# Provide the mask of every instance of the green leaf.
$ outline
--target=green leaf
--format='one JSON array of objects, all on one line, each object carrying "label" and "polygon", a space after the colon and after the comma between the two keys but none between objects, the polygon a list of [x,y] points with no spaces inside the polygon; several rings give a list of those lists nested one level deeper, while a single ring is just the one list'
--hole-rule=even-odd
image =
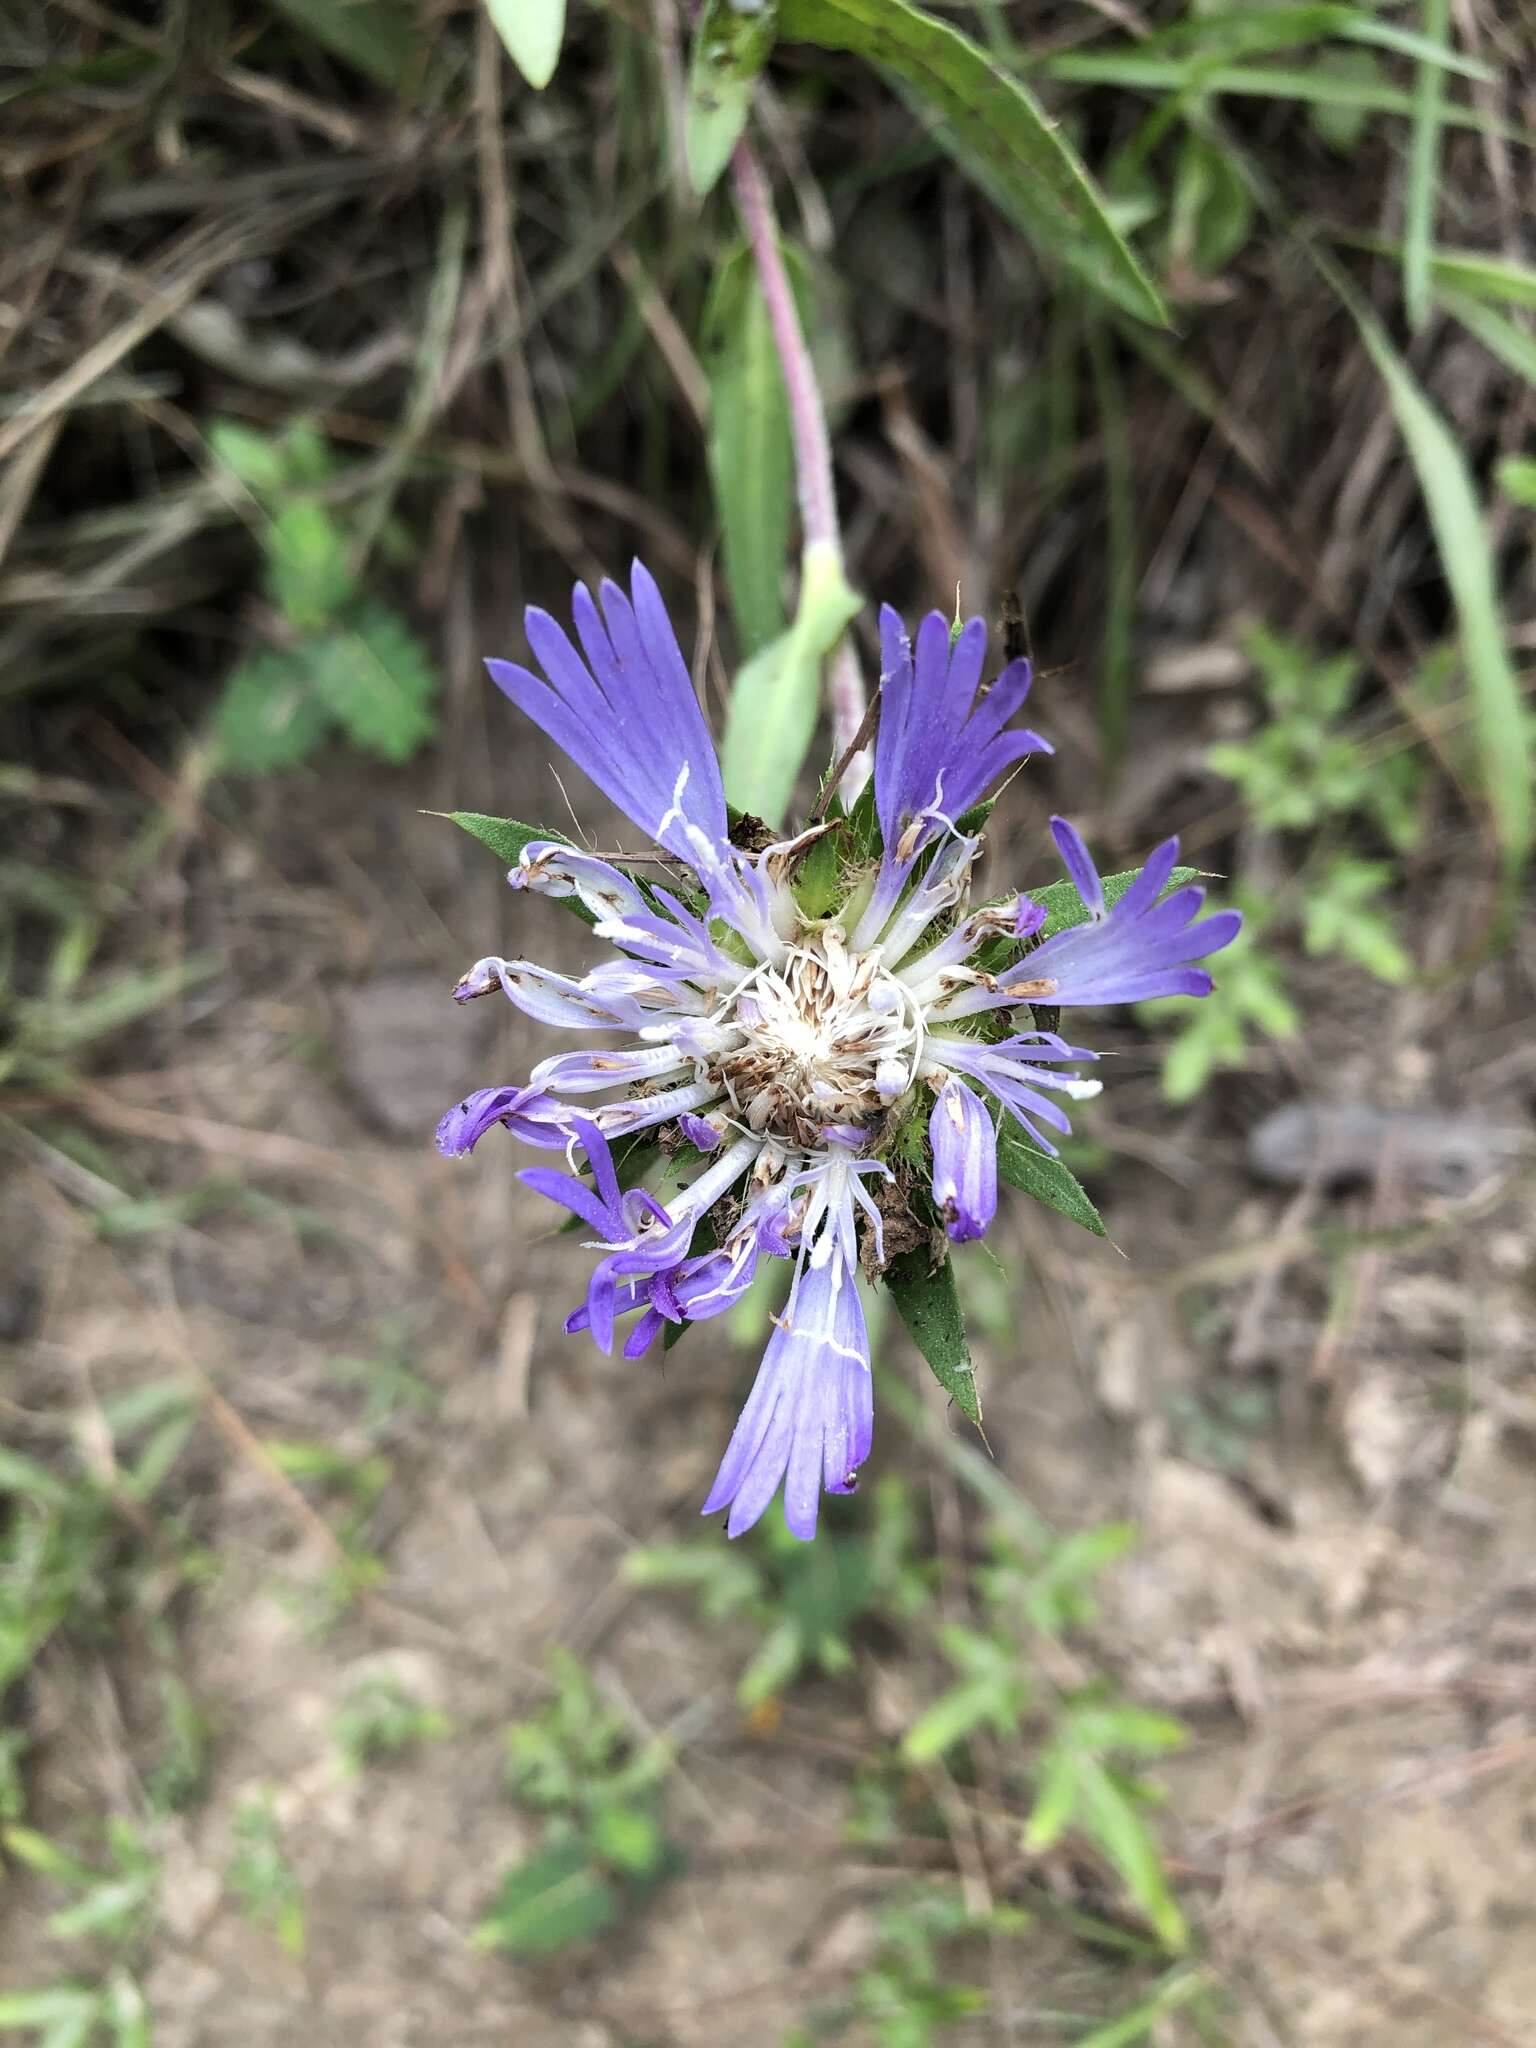
[{"label": "green leaf", "polygon": [[1191,11],[1170,25],[1141,39],[1135,47],[1143,54],[1180,49],[1186,53],[1186,89],[1197,89],[1203,81],[1202,67],[1214,57],[1229,59],[1314,44],[1332,38],[1384,48],[1486,82],[1494,77],[1489,67],[1449,50],[1442,42],[1377,19],[1368,10],[1330,0],[1305,0],[1299,5],[1278,5],[1271,0],[1267,4]]},{"label": "green leaf", "polygon": [[13,1451],[0,1444],[0,1495],[14,1494],[54,1509],[66,1508],[72,1497],[73,1490],[45,1466],[21,1453]]},{"label": "green leaf", "polygon": [[1412,962],[1398,938],[1389,914],[1374,906],[1374,899],[1389,887],[1395,875],[1392,862],[1365,862],[1341,855],[1315,879],[1307,892],[1302,925],[1302,943],[1309,956],[1332,954],[1351,958],[1382,981],[1395,985],[1405,983],[1412,971]]},{"label": "green leaf", "polygon": [[1078,2038],[1074,2048],[1133,2048],[1152,2037],[1161,2019],[1197,1998],[1206,1985],[1202,1972],[1178,1970],[1169,1974],[1151,1995],[1131,2010]]},{"label": "green leaf", "polygon": [[1054,1845],[1071,1822],[1077,1804],[1078,1786],[1078,1759],[1070,1747],[1064,1744],[1054,1744],[1045,1753],[1036,1787],[1035,1799],[1025,1829],[1022,1846],[1032,1855],[1041,1855]]},{"label": "green leaf", "polygon": [[[432,813],[427,815],[446,815],[458,826],[488,846],[509,870],[517,865],[524,847],[535,841],[552,841],[569,843],[563,834],[510,819],[464,811],[456,811],[448,814]],[[597,923],[596,915],[575,895],[557,899],[562,906],[590,925]]]},{"label": "green leaf", "polygon": [[1333,267],[1325,267],[1352,312],[1368,349],[1382,375],[1424,496],[1443,568],[1457,611],[1459,637],[1474,702],[1474,733],[1487,797],[1510,875],[1523,866],[1532,841],[1531,735],[1499,612],[1495,569],[1470,473],[1453,436],[1412,377],[1377,321]]},{"label": "green leaf", "polygon": [[592,1846],[580,1837],[555,1843],[506,1872],[494,1909],[474,1932],[476,1946],[503,1948],[523,1955],[544,1955],[596,1936],[619,1920],[622,1905],[611,1883],[592,1866]]},{"label": "green leaf", "polygon": [[1107,1855],[1165,1947],[1177,1954],[1189,1945],[1185,1919],[1169,1887],[1156,1840],[1115,1775],[1094,1759],[1080,1756],[1077,1789],[1081,1822]]},{"label": "green leaf", "polygon": [[214,421],[207,430],[207,440],[216,459],[253,493],[275,493],[281,490],[290,475],[281,437],[263,434],[233,419],[222,418]]},{"label": "green leaf", "polygon": [[850,51],[896,75],[937,119],[935,137],[1025,232],[1125,310],[1155,325],[1168,324],[1159,296],[1115,226],[1104,201],[1079,159],[1028,91],[964,34],[901,0],[780,0],[780,36]]},{"label": "green leaf", "polygon": [[1458,291],[1442,291],[1440,302],[1502,362],[1529,383],[1536,387],[1536,339],[1504,312]]},{"label": "green leaf", "polygon": [[271,595],[289,624],[305,632],[328,626],[355,595],[356,581],[350,544],[340,525],[316,498],[298,495],[284,500],[273,513],[265,537]]},{"label": "green leaf", "polygon": [[[1312,88],[1309,109],[1311,125],[1318,136],[1339,156],[1351,157],[1363,138],[1382,94],[1396,90],[1385,83],[1381,61],[1364,49],[1328,48],[1317,55],[1307,76]],[[1412,113],[1411,98],[1402,111]]]},{"label": "green leaf", "polygon": [[746,250],[737,249],[720,265],[702,326],[711,397],[707,452],[714,497],[721,523],[724,564],[735,618],[745,650],[752,656],[775,642],[785,625],[782,583],[788,557],[793,491],[793,455],[785,387],[762,292]]},{"label": "green leaf", "polygon": [[883,1275],[905,1326],[943,1388],[972,1423],[980,1425],[981,1410],[951,1261],[947,1255],[937,1267],[931,1264],[926,1247],[919,1246],[893,1260]]},{"label": "green leaf", "polygon": [[[1408,324],[1414,333],[1421,331],[1429,315],[1431,299],[1431,246],[1434,228],[1445,79],[1443,65],[1427,55],[1419,64],[1414,89],[1414,114],[1408,157],[1404,206],[1404,295]],[[1422,0],[1423,35],[1438,53],[1444,47],[1449,29],[1449,0]]]},{"label": "green leaf", "polygon": [[379,604],[361,607],[345,627],[315,645],[312,656],[314,686],[319,699],[356,745],[394,764],[406,761],[435,730],[436,673],[421,643],[395,614]]},{"label": "green leaf", "polygon": [[152,2048],[151,2022],[146,2000],[137,1983],[122,1970],[114,1973],[107,1986],[104,2005],[104,2015],[114,2037],[116,2048]]},{"label": "green leaf", "polygon": [[488,13],[509,54],[530,85],[540,91],[550,83],[557,64],[564,31],[565,0],[485,0]]},{"label": "green leaf", "polygon": [[39,1832],[19,1824],[0,1829],[0,1845],[8,1857],[63,1885],[78,1889],[93,1888],[103,1881],[100,1873],[79,1861]]},{"label": "green leaf", "polygon": [[740,809],[763,818],[771,827],[782,824],[815,732],[820,706],[820,666],[861,604],[848,585],[836,549],[820,542],[806,549],[803,559],[800,597],[794,624],[744,666],[734,684],[720,755],[727,798]]},{"label": "green leaf", "polygon": [[1430,252],[1430,268],[1435,283],[1476,299],[1536,309],[1536,268],[1518,261],[1477,251],[1462,251],[1440,248]]},{"label": "green leaf", "polygon": [[96,1992],[81,1987],[58,1986],[48,1988],[0,1995],[0,2030],[57,2028],[62,2024],[82,2020],[89,2026],[99,2010],[99,1998]]},{"label": "green leaf", "polygon": [[706,0],[693,40],[685,134],[689,174],[696,193],[706,195],[719,179],[744,128],[749,113],[756,80],[774,44],[776,28],[777,0],[765,0],[750,12],[727,0]]},{"label": "green leaf", "polygon": [[840,845],[843,836],[840,830],[826,833],[815,841],[800,861],[793,878],[792,887],[795,898],[805,916],[812,919],[825,918],[833,910],[842,895]]},{"label": "green leaf", "polygon": [[1095,1206],[1073,1174],[1061,1161],[1039,1151],[1023,1134],[1012,1128],[1010,1119],[1004,1117],[997,1135],[997,1164],[999,1175],[1011,1185],[1072,1220],[1099,1237],[1108,1237]]},{"label": "green leaf", "polygon": [[1001,1693],[995,1681],[986,1678],[969,1681],[951,1689],[927,1708],[909,1728],[901,1743],[902,1756],[916,1765],[929,1764],[985,1725],[995,1725]]},{"label": "green leaf", "polygon": [[1497,470],[1497,478],[1500,490],[1514,502],[1526,507],[1536,508],[1536,460],[1528,457],[1509,457],[1500,463]]},{"label": "green leaf", "polygon": [[645,1808],[624,1802],[599,1806],[592,1818],[592,1846],[597,1856],[618,1871],[643,1877],[655,1871],[663,1860],[666,1845],[662,1827],[655,1814]]},{"label": "green leaf", "polygon": [[488,846],[507,869],[516,866],[525,847],[536,841],[551,840],[566,843],[562,834],[525,824],[520,821],[465,811],[446,813],[455,824]]},{"label": "green leaf", "polygon": [[316,751],[328,730],[329,716],[314,690],[308,666],[300,652],[274,651],[250,655],[231,673],[214,717],[213,730],[224,768],[237,773],[262,774],[299,765]]},{"label": "green leaf", "polygon": [[359,71],[384,86],[399,87],[408,74],[419,46],[414,9],[395,0],[270,0],[273,7],[299,29]]}]

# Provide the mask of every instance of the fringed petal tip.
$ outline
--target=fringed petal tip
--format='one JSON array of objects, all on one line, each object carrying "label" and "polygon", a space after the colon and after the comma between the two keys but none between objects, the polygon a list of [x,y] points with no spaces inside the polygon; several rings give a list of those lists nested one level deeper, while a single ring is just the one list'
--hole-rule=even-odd
[{"label": "fringed petal tip", "polygon": [[947,1237],[958,1244],[983,1237],[997,1213],[996,1130],[983,1100],[957,1076],[950,1075],[940,1090],[930,1117],[929,1134],[933,1160],[932,1188],[935,1204],[944,1220]]},{"label": "fringed petal tip", "polygon": [[727,1534],[734,1538],[756,1524],[782,1486],[786,1525],[805,1542],[815,1535],[821,1491],[849,1492],[869,1454],[874,1426],[867,1334],[853,1276],[838,1251],[823,1264],[804,1267],[788,1316],[775,1325],[759,1370],[702,1511],[707,1515],[728,1507]]},{"label": "fringed petal tip", "polygon": [[630,594],[605,578],[595,601],[585,583],[575,585],[570,606],[577,641],[542,607],[529,605],[524,614],[525,632],[545,679],[516,663],[492,659],[486,664],[494,682],[613,802],[666,849],[692,866],[728,864],[728,821],[718,762],[678,641],[655,581],[638,560],[632,567]]},{"label": "fringed petal tip", "polygon": [[536,1087],[505,1087],[476,1090],[445,1113],[436,1127],[435,1143],[444,1157],[460,1157],[470,1152],[491,1127],[503,1123],[515,1138],[545,1149],[559,1148],[566,1142],[564,1126],[569,1114],[562,1105]]}]

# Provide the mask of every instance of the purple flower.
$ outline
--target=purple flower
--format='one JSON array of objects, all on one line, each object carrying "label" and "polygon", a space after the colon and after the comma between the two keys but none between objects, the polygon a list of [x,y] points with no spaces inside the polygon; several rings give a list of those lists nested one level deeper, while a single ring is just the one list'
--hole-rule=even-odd
[{"label": "purple flower", "polygon": [[997,1201],[996,1131],[982,1098],[953,1074],[940,1089],[929,1121],[929,1132],[933,1161],[933,1198],[951,1241],[962,1242],[982,1237],[994,1218]]},{"label": "purple flower", "polygon": [[[932,1211],[956,1243],[983,1236],[997,1210],[997,1115],[1047,1152],[1070,1125],[1061,1103],[1099,1092],[1077,1069],[1095,1055],[1047,1032],[998,1033],[992,1015],[1038,1000],[1060,1008],[1210,988],[1202,961],[1234,936],[1235,913],[1199,918],[1199,889],[1165,890],[1177,850],[1170,840],[1112,908],[1082,840],[1059,819],[1052,828],[1086,918],[1039,943],[1046,911],[1026,894],[973,906],[971,877],[981,842],[955,822],[1044,740],[1012,723],[1029,690],[1029,664],[1015,661],[984,689],[985,625],[973,619],[955,637],[939,612],[922,621],[914,649],[891,610],[881,612],[882,702],[873,776],[884,851],[867,861],[838,824],[838,900],[804,912],[794,892],[803,840],[748,854],[730,844],[721,774],[676,640],[652,578],[636,563],[629,595],[605,581],[597,604],[582,586],[573,599],[576,642],[542,610],[527,613],[528,638],[544,676],[510,662],[489,664],[497,684],[676,864],[642,879],[556,839],[528,843],[509,878],[515,888],[579,903],[607,957],[578,977],[494,955],[474,963],[454,993],[463,1002],[499,991],[538,1022],[582,1034],[577,1047],[542,1060],[527,1087],[478,1090],[443,1117],[437,1141],[447,1155],[465,1154],[494,1123],[536,1147],[567,1150],[571,1172],[534,1166],[520,1177],[584,1223],[595,1260],[585,1299],[566,1321],[608,1351],[627,1316],[624,1356],[638,1359],[666,1326],[717,1318],[741,1299],[767,1257],[792,1263],[791,1288],[706,1504],[737,1535],[754,1523],[781,1487],[790,1529],[811,1536],[822,1491],[851,1491],[873,1436],[868,1340],[856,1284],[861,1258],[884,1265],[883,1215],[867,1186],[931,1100]],[[623,1138],[632,1179],[626,1189],[609,1145]],[[643,1180],[668,1161],[665,1200]]]}]

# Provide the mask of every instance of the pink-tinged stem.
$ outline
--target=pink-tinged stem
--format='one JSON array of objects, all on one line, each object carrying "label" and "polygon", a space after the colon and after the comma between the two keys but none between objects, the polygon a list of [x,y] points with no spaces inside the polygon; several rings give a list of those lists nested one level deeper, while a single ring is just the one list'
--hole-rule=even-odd
[{"label": "pink-tinged stem", "polygon": [[[841,565],[842,553],[829,438],[818,386],[779,242],[770,192],[760,167],[746,140],[740,141],[733,155],[732,168],[737,201],[758,275],[785,384],[795,456],[803,545],[829,548]],[[867,708],[864,687],[851,641],[843,635],[828,664],[828,686],[833,728],[833,759],[839,759],[858,733]],[[868,751],[856,755],[841,780],[849,801],[869,776]]]},{"label": "pink-tinged stem", "polygon": [[737,200],[761,286],[786,387],[796,459],[797,478],[804,544],[829,543],[841,553],[829,439],[820,397],[779,242],[769,189],[754,155],[744,140],[735,147],[732,168]]}]

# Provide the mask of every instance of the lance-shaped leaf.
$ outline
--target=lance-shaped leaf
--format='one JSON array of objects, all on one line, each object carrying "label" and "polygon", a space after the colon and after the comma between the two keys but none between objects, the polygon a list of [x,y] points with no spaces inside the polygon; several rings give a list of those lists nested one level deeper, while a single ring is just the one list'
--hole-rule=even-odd
[{"label": "lance-shaped leaf", "polygon": [[1157,292],[1122,237],[1086,169],[1028,90],[964,34],[901,0],[779,0],[780,37],[854,52],[892,75],[904,93],[934,118],[935,137],[1029,236],[1123,310],[1155,325],[1168,324]]},{"label": "lance-shaped leaf", "polygon": [[510,55],[530,85],[539,91],[548,85],[555,71],[563,36],[566,0],[486,0],[487,11]]},{"label": "lance-shaped leaf", "polygon": [[702,332],[711,395],[707,453],[713,492],[721,524],[723,556],[733,613],[746,653],[756,655],[785,630],[782,584],[788,558],[793,486],[793,453],[785,385],[761,288],[746,251],[738,248],[720,266],[705,313]]},{"label": "lance-shaped leaf", "polygon": [[1061,1161],[1041,1152],[1005,1116],[997,1134],[997,1172],[1008,1183],[1102,1238],[1108,1234],[1092,1201],[1070,1170]]},{"label": "lance-shaped leaf", "polygon": [[819,710],[821,666],[861,604],[848,585],[836,550],[823,542],[807,548],[803,557],[800,598],[794,623],[745,665],[734,682],[721,755],[726,794],[734,804],[776,826],[782,824],[815,732]]},{"label": "lance-shaped leaf", "polygon": [[697,194],[706,195],[719,179],[746,124],[756,80],[775,42],[776,0],[769,0],[749,11],[728,0],[706,0],[693,40],[685,134],[686,152],[691,181]]},{"label": "lance-shaped leaf", "polygon": [[[465,811],[456,811],[446,814],[432,812],[427,815],[447,816],[458,826],[489,847],[509,870],[516,866],[525,847],[535,841],[570,843],[564,834],[526,824],[518,820]],[[597,923],[595,915],[575,894],[555,899],[589,925]]]},{"label": "lance-shaped leaf", "polygon": [[944,1390],[969,1419],[980,1427],[981,1409],[951,1262],[947,1255],[937,1267],[931,1264],[926,1248],[920,1246],[893,1259],[883,1275],[904,1324]]}]

